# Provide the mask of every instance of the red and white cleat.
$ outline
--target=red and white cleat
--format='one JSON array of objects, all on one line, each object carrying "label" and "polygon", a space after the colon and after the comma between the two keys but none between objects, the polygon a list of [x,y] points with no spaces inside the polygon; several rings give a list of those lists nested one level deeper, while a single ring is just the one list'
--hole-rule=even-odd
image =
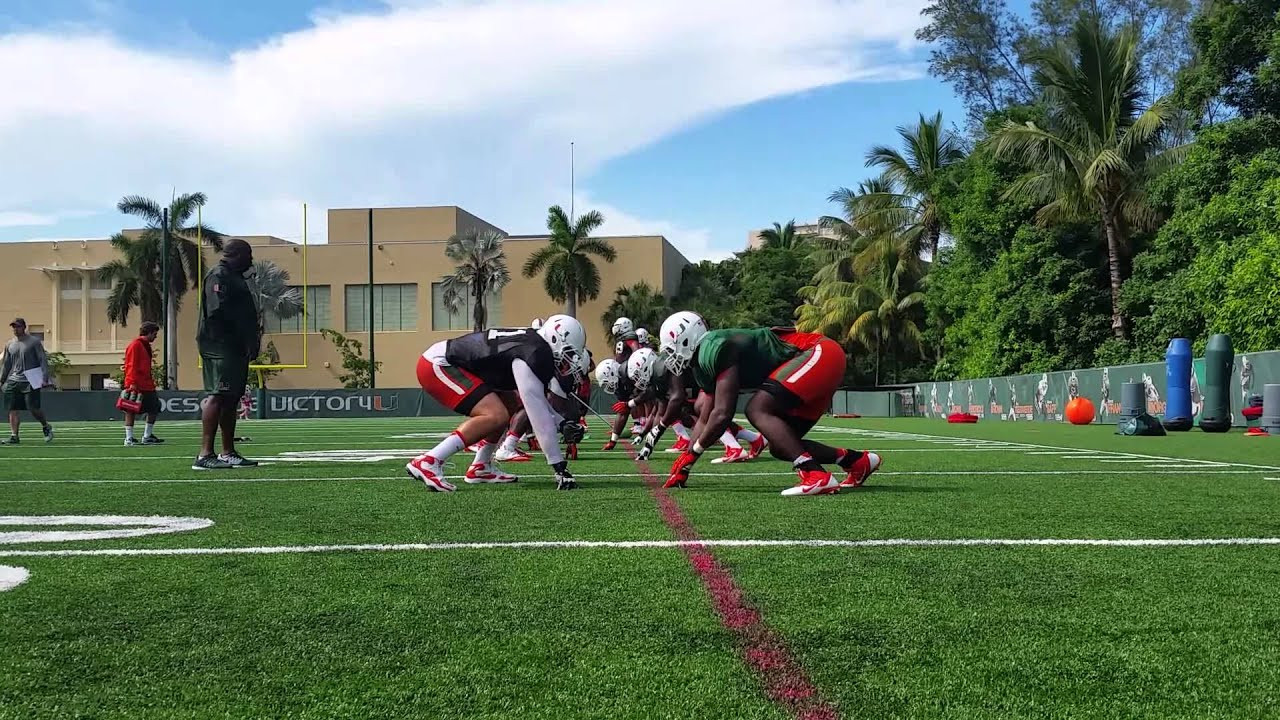
[{"label": "red and white cleat", "polygon": [[740,463],[749,461],[749,457],[745,451],[741,448],[736,448],[726,447],[724,455],[711,461],[714,464]]},{"label": "red and white cleat", "polygon": [[467,451],[470,452],[477,452],[487,444],[487,440],[482,439],[464,449]]},{"label": "red and white cleat", "polygon": [[474,462],[467,470],[464,481],[469,484],[498,484],[513,483],[518,481],[518,476],[506,473],[491,465],[485,465]]},{"label": "red and white cleat", "polygon": [[748,459],[753,460],[760,456],[767,447],[768,443],[763,434],[759,434],[755,441],[751,442],[747,454]]},{"label": "red and white cleat", "polygon": [[452,492],[456,490],[455,486],[447,482],[444,478],[443,465],[429,455],[423,455],[413,460],[405,466],[411,476],[423,482],[430,490],[440,492]]},{"label": "red and white cleat", "polygon": [[666,452],[673,453],[679,453],[684,451],[690,449],[691,445],[688,439],[680,437],[674,445],[666,450]]},{"label": "red and white cleat", "polygon": [[839,481],[828,472],[821,470],[797,470],[801,483],[781,491],[781,495],[786,496],[816,495],[837,493],[839,489]]},{"label": "red and white cleat", "polygon": [[866,481],[882,465],[882,459],[878,454],[870,452],[863,452],[861,456],[847,471],[846,478],[838,484],[840,488],[856,488],[862,486]]},{"label": "red and white cleat", "polygon": [[500,449],[495,455],[495,459],[501,462],[528,462],[532,460],[532,457],[517,447],[517,448],[509,452],[506,452]]}]

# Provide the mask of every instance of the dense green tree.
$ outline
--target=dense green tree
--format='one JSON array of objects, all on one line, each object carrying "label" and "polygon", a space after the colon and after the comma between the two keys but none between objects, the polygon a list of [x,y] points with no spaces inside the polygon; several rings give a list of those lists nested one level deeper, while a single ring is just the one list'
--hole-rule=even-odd
[{"label": "dense green tree", "polygon": [[1277,229],[1280,221],[1280,120],[1269,115],[1220,123],[1203,131],[1182,165],[1155,182],[1150,196],[1171,215],[1147,250],[1134,259],[1134,274],[1123,290],[1126,309],[1135,316],[1132,360],[1158,360],[1171,337],[1189,337],[1201,345],[1210,333],[1229,332],[1239,349],[1253,351],[1280,348],[1280,294],[1275,290],[1280,273]]},{"label": "dense green tree", "polygon": [[929,339],[942,349],[935,373],[938,379],[966,378],[1089,366],[1108,337],[1109,302],[1098,289],[1106,284],[1105,259],[1093,227],[1087,224],[1059,224],[1046,228],[1034,223],[1036,205],[1024,199],[1006,197],[1006,191],[1016,180],[1017,170],[983,150],[952,170],[957,190],[945,198],[945,209],[951,218],[954,246],[945,250],[930,272],[927,299],[930,320]]},{"label": "dense green tree", "polygon": [[1137,62],[1137,38],[1131,30],[1109,31],[1096,16],[1083,15],[1076,21],[1072,41],[1040,56],[1034,77],[1048,110],[1044,124],[1007,122],[990,141],[997,155],[1032,168],[1006,194],[1043,204],[1035,218],[1043,226],[1092,218],[1099,220],[1106,243],[1112,308],[1111,331],[1119,341],[1128,337],[1120,295],[1126,272],[1132,228],[1154,225],[1155,216],[1145,200],[1145,182],[1180,156],[1177,150],[1162,150],[1161,134],[1170,111],[1163,100],[1142,108],[1142,79]]},{"label": "dense green tree", "polygon": [[601,318],[606,337],[610,336],[613,323],[618,317],[626,317],[632,320],[636,328],[646,328],[656,336],[662,322],[672,312],[665,297],[644,280],[631,286],[619,288],[615,291],[615,295],[609,306]]},{"label": "dense green tree", "polygon": [[1280,0],[1232,0],[1207,3],[1205,10],[1189,25],[1196,61],[1181,74],[1178,84],[1178,99],[1184,106],[1197,112],[1204,112],[1219,100],[1245,117],[1261,114],[1280,115],[1280,13]]}]

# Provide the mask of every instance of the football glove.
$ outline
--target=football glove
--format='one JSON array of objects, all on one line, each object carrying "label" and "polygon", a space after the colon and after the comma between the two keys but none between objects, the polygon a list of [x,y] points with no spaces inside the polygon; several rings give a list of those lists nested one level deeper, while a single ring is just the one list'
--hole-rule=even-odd
[{"label": "football glove", "polygon": [[585,434],[585,430],[578,422],[567,419],[561,422],[559,429],[564,442],[570,445],[581,442]]},{"label": "football glove", "polygon": [[700,455],[690,451],[684,451],[675,461],[672,466],[668,479],[664,485],[664,488],[669,488],[677,486],[681,487],[685,487],[689,476],[690,469],[697,460]]},{"label": "football glove", "polygon": [[604,444],[602,448],[603,451],[608,451],[614,449],[618,443],[616,441],[611,439]]},{"label": "football glove", "polygon": [[567,462],[562,461],[552,466],[557,482],[557,490],[573,490],[578,488],[573,476],[569,471],[567,466]]},{"label": "football glove", "polygon": [[578,460],[578,444],[571,444],[566,447],[566,455],[568,459]]},{"label": "football glove", "polygon": [[647,460],[652,454],[653,450],[653,446],[646,443],[637,453],[637,459],[643,461]]}]

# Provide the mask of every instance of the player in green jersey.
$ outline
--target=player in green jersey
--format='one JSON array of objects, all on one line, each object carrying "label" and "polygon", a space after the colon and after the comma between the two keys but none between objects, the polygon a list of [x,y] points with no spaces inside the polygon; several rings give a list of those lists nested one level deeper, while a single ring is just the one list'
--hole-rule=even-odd
[{"label": "player in green jersey", "polygon": [[[701,316],[688,311],[676,313],[664,322],[660,333],[661,353],[669,371],[679,375],[689,370],[694,386],[711,397],[700,409],[692,447],[675,461],[665,487],[685,487],[691,466],[732,420],[740,391],[755,391],[746,408],[748,420],[765,436],[775,457],[792,463],[801,481],[782,495],[818,495],[836,492],[842,487],[859,487],[882,463],[878,454],[828,446],[803,438],[826,410],[843,377],[846,359],[843,349],[832,340],[819,334],[797,332],[791,328],[729,329],[710,331]],[[837,463],[847,474],[840,482],[821,466],[825,463]]]}]

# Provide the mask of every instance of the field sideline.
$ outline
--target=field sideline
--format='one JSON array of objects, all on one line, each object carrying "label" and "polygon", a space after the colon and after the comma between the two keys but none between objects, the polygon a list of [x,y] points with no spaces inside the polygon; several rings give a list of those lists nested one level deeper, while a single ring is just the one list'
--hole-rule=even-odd
[{"label": "field sideline", "polygon": [[[815,433],[831,443],[880,451],[887,464],[862,490],[815,498],[780,498],[795,477],[778,461],[696,466],[687,490],[661,491],[671,454],[638,466],[622,449],[601,453],[598,425],[573,468],[583,489],[561,494],[543,461],[506,466],[523,477],[517,486],[463,486],[450,496],[430,493],[403,473],[403,463],[454,426],[451,418],[242,422],[243,453],[265,463],[256,470],[197,473],[189,469],[199,428],[193,423],[161,423],[164,446],[124,448],[118,423],[61,424],[50,446],[28,424],[22,445],[0,453],[0,718],[109,717],[773,718],[876,717],[1260,717],[1280,703],[1280,610],[1273,598],[1280,581],[1280,447],[1274,439],[1189,433],[1161,438],[1117,437],[1111,427],[989,422],[964,427],[926,420],[824,420]],[[459,455],[451,471],[458,478],[468,458]]]}]

